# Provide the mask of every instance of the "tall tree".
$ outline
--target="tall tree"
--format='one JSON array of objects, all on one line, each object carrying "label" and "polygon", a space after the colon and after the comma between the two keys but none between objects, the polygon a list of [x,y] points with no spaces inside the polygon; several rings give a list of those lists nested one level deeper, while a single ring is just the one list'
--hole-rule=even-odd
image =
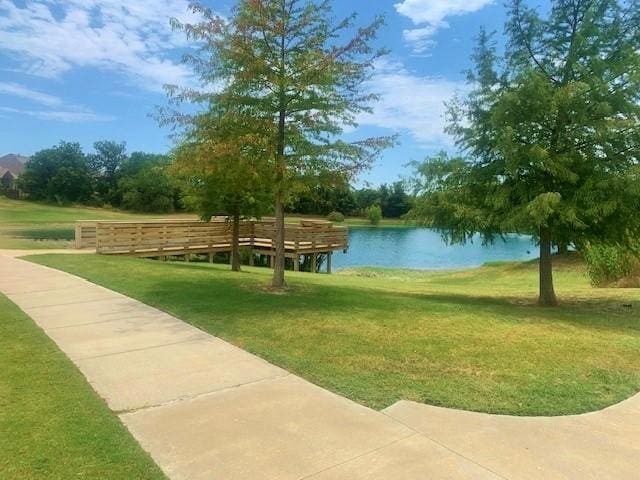
[{"label": "tall tree", "polygon": [[94,143],[94,147],[95,153],[89,154],[87,158],[88,163],[96,179],[96,188],[98,196],[102,201],[118,207],[122,199],[119,193],[118,187],[119,173],[121,167],[127,161],[126,146],[125,142],[120,143],[113,141],[99,141]]},{"label": "tall tree", "polygon": [[240,221],[246,217],[259,217],[270,211],[273,192],[270,173],[273,169],[272,121],[260,125],[253,120],[230,112],[218,112],[214,110],[196,115],[181,142],[174,152],[175,161],[173,169],[181,180],[185,194],[185,202],[208,221],[215,215],[227,215],[232,222],[232,271],[240,271]]},{"label": "tall tree", "polygon": [[547,17],[528,7],[521,0],[511,0],[507,28],[508,41],[505,56],[498,57],[490,34],[482,31],[474,57],[475,67],[469,76],[472,88],[469,94],[451,105],[450,129],[465,157],[452,159],[442,156],[419,167],[422,194],[413,214],[428,224],[441,228],[453,241],[464,241],[479,231],[487,241],[508,232],[530,233],[538,239],[540,247],[539,303],[544,306],[557,304],[552,271],[552,245],[571,242],[577,245],[589,240],[627,244],[640,235],[638,177],[634,172],[640,160],[640,3],[636,0],[554,0]]},{"label": "tall tree", "polygon": [[61,142],[56,146],[42,150],[33,155],[26,165],[23,173],[19,178],[19,187],[34,200],[54,201],[59,203],[82,202],[90,199],[93,192],[92,178],[83,151],[78,143]]},{"label": "tall tree", "polygon": [[368,166],[380,151],[392,143],[391,138],[372,138],[350,143],[341,139],[344,127],[355,126],[357,114],[369,111],[376,94],[364,92],[363,83],[370,78],[374,63],[385,51],[372,48],[371,44],[383,22],[381,18],[353,33],[355,14],[334,24],[330,0],[240,0],[228,20],[224,20],[202,5],[193,5],[192,10],[204,19],[195,24],[174,23],[175,27],[184,31],[189,38],[201,43],[201,50],[185,59],[194,66],[205,82],[220,89],[219,93],[205,96],[198,92],[169,88],[175,99],[212,103],[235,109],[262,121],[271,121],[276,126],[273,138],[275,164],[273,178],[275,188],[276,240],[273,287],[284,287],[285,250],[284,235],[284,211],[294,182],[300,175],[327,170],[338,170],[352,174]]},{"label": "tall tree", "polygon": [[405,183],[401,181],[396,181],[390,187],[385,184],[381,185],[380,190],[381,197],[380,204],[384,218],[400,218],[409,212],[411,208],[411,199],[405,190]]}]

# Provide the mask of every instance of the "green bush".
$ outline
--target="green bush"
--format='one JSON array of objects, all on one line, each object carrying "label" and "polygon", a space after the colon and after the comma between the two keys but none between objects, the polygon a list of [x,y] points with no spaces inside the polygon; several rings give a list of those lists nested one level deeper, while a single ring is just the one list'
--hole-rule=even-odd
[{"label": "green bush", "polygon": [[599,287],[609,286],[629,277],[638,268],[639,260],[633,253],[623,247],[606,245],[589,245],[585,250],[585,258],[590,278],[593,285]]},{"label": "green bush", "polygon": [[335,211],[329,214],[327,218],[329,221],[341,223],[345,221],[345,217],[342,213]]},{"label": "green bush", "polygon": [[367,217],[371,225],[378,225],[382,219],[382,212],[381,207],[377,205],[373,205],[367,209]]}]

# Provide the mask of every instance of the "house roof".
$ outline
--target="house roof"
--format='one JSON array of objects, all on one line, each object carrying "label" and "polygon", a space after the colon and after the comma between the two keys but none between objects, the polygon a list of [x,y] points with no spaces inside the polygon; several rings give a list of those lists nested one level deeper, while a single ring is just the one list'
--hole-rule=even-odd
[{"label": "house roof", "polygon": [[17,175],[14,174],[9,170],[5,168],[0,166],[0,178],[4,178],[7,174],[13,178],[17,178]]},{"label": "house roof", "polygon": [[25,167],[25,163],[30,159],[21,155],[11,154],[0,157],[0,167],[11,172],[15,177],[19,176],[23,171]]}]

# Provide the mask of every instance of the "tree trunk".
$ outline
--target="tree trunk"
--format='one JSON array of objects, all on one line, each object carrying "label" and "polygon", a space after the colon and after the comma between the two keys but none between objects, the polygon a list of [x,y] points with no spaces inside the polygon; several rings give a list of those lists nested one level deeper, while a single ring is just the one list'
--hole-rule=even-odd
[{"label": "tree trunk", "polygon": [[284,226],[284,203],[281,194],[278,194],[276,200],[276,233],[275,244],[274,271],[272,283],[272,288],[285,288],[285,244],[284,240],[285,235]]},{"label": "tree trunk", "polygon": [[548,227],[540,227],[540,248],[539,271],[539,300],[538,302],[540,306],[555,306],[558,304],[554,288],[553,280],[552,257],[552,243],[551,232]]},{"label": "tree trunk", "polygon": [[232,230],[232,244],[231,261],[232,271],[237,272],[241,271],[241,264],[239,239],[240,235],[240,216],[238,213],[234,213],[232,221],[233,221]]},{"label": "tree trunk", "polygon": [[284,151],[285,147],[285,130],[286,114],[284,110],[281,110],[279,118],[278,135],[278,144],[276,172],[276,190],[275,213],[276,217],[275,224],[276,233],[275,246],[274,271],[272,283],[272,287],[280,289],[285,287],[285,232],[284,209],[286,167]]},{"label": "tree trunk", "polygon": [[568,252],[568,244],[563,242],[561,242],[556,245],[557,247],[557,253],[560,254],[567,254]]},{"label": "tree trunk", "polygon": [[275,212],[276,218],[275,222],[276,236],[275,243],[274,272],[271,286],[276,289],[281,289],[285,287],[285,234],[284,207],[286,188],[286,161],[285,157],[287,105],[285,80],[287,67],[286,56],[286,34],[287,4],[283,1],[281,5],[282,9],[281,13],[283,25],[282,34],[280,40],[280,62],[279,111],[277,135],[276,168],[276,191]]}]

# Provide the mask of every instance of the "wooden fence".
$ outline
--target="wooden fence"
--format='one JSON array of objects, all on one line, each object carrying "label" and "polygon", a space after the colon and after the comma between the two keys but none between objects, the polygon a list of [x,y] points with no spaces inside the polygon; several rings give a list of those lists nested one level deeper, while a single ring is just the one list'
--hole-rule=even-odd
[{"label": "wooden fence", "polygon": [[[232,224],[224,221],[203,222],[163,220],[138,222],[102,221],[82,221],[76,223],[76,248],[95,248],[98,254],[127,255],[142,257],[164,257],[176,255],[205,254],[211,255],[218,252],[231,252]],[[294,269],[299,269],[300,255],[310,255],[314,272],[318,254],[327,254],[327,270],[331,271],[331,256],[334,251],[346,250],[348,246],[348,230],[344,227],[335,227],[331,222],[311,221],[304,221],[299,224],[287,224],[285,228],[285,248],[287,257],[294,259]],[[276,232],[275,223],[271,221],[242,221],[240,228],[240,246],[251,249],[252,254],[266,255],[272,258],[275,254],[275,244]]]}]

